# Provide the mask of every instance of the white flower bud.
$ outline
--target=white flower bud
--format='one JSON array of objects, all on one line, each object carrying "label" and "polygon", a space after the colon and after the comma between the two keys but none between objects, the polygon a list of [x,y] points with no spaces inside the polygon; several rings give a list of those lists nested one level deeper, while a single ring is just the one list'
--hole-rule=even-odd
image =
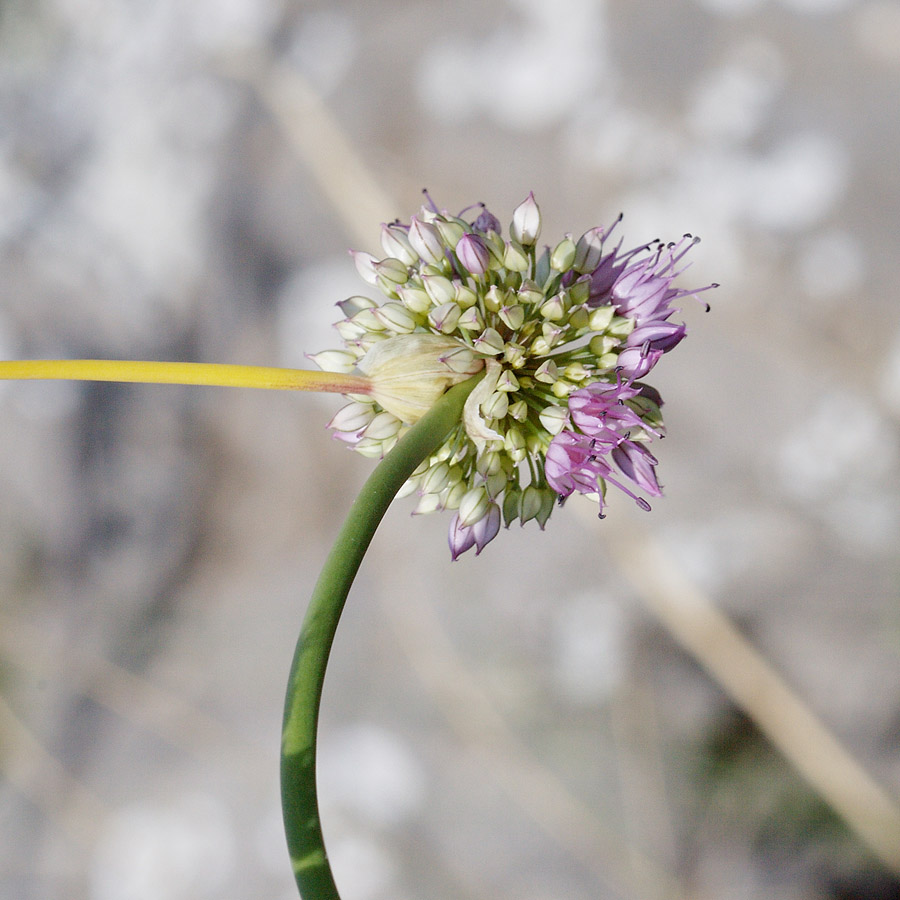
[{"label": "white flower bud", "polygon": [[408,237],[412,247],[426,263],[440,264],[444,259],[444,246],[437,228],[433,225],[423,221],[412,215]]},{"label": "white flower bud", "polygon": [[436,306],[455,300],[456,291],[452,282],[444,276],[436,276],[435,275],[422,277],[422,282],[426,292]]},{"label": "white flower bud", "polygon": [[320,368],[325,371],[337,373],[349,373],[353,371],[356,366],[357,358],[354,354],[348,351],[329,350],[307,356]]},{"label": "white flower bud", "polygon": [[459,307],[454,301],[444,303],[431,311],[428,316],[429,322],[439,331],[444,334],[450,334],[456,328],[461,316],[461,312]]},{"label": "white flower bud", "polygon": [[364,437],[376,440],[383,441],[397,434],[401,426],[400,420],[390,412],[381,412],[375,416],[366,428],[364,432]]},{"label": "white flower bud", "polygon": [[415,515],[428,514],[440,510],[442,507],[440,493],[425,493],[420,497],[418,503],[410,515]]},{"label": "white flower bud", "polygon": [[345,316],[349,318],[353,316],[360,311],[366,309],[370,309],[377,306],[376,302],[368,297],[360,296],[352,296],[336,304]]},{"label": "white flower bud", "polygon": [[484,322],[480,312],[476,307],[472,307],[465,310],[460,317],[458,323],[458,327],[468,331],[482,331],[484,328]]},{"label": "white flower bud", "polygon": [[519,388],[519,383],[514,373],[508,369],[504,369],[500,375],[497,384],[497,390],[507,392],[516,392]]},{"label": "white flower bud", "polygon": [[486,419],[501,419],[505,417],[507,413],[509,405],[509,397],[508,393],[501,391],[496,391],[492,395],[482,402],[480,407],[482,413]]},{"label": "white flower bud", "polygon": [[406,283],[409,279],[409,268],[400,259],[389,257],[379,262],[375,263],[374,267],[378,276],[394,285]]},{"label": "white flower bud", "polygon": [[386,254],[390,257],[394,257],[400,260],[408,266],[414,264],[418,261],[418,257],[411,245],[405,228],[401,224],[382,224],[381,243]]},{"label": "white flower bud", "polygon": [[568,420],[568,409],[558,406],[547,406],[539,415],[539,419],[542,425],[552,436],[560,433],[566,425]]},{"label": "white flower bud", "polygon": [[504,340],[494,328],[486,328],[473,342],[474,348],[479,352],[490,355],[495,355],[503,352],[504,346]]},{"label": "white flower bud", "polygon": [[533,191],[514,211],[510,232],[513,239],[525,246],[531,246],[535,244],[540,233],[541,227],[541,216],[539,208],[534,199]]},{"label": "white flower bud", "polygon": [[459,523],[464,526],[470,526],[482,519],[488,510],[489,500],[485,488],[481,487],[471,488],[462,498],[459,507]]},{"label": "white flower bud", "polygon": [[413,332],[417,325],[416,319],[407,308],[398,303],[387,303],[377,309],[373,313],[386,327],[399,334],[407,334]]},{"label": "white flower bud", "polygon": [[528,411],[528,406],[526,400],[519,400],[510,405],[508,412],[508,415],[512,417],[515,421],[523,422],[527,419]]},{"label": "white flower bud", "polygon": [[423,289],[404,286],[397,289],[397,293],[403,303],[411,312],[419,314],[425,314],[432,307],[432,301],[428,294]]},{"label": "white flower bud", "polygon": [[342,407],[326,426],[338,432],[355,433],[365,428],[375,417],[375,411],[371,403],[351,402],[349,405]]},{"label": "white flower bud", "polygon": [[378,284],[377,273],[375,267],[378,261],[375,257],[368,253],[361,251],[349,251],[352,257],[358,272],[364,281],[374,286]]}]

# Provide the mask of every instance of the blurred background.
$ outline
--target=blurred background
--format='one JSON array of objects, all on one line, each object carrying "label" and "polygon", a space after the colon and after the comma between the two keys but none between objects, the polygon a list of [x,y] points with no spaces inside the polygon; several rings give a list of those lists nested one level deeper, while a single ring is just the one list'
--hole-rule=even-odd
[{"label": "blurred background", "polygon": [[[308,366],[304,354],[337,346],[335,302],[362,290],[346,248],[378,251],[378,223],[415,213],[424,187],[451,212],[482,200],[505,222],[530,189],[541,203],[549,243],[624,213],[625,245],[702,234],[683,284],[721,283],[708,316],[692,301],[684,310],[690,337],[654,371],[671,435],[658,450],[666,496],[646,515],[616,496],[606,521],[575,499],[540,532],[533,524],[501,534],[482,556],[450,564],[444,515],[410,519],[411,500],[398,501],[375,540],[339,629],[324,699],[320,779],[325,833],[344,900],[722,900],[900,898],[900,669],[898,417],[900,413],[900,255],[900,3],[891,0],[490,0],[301,3],[289,0],[4,0],[0,15],[0,358],[122,357]],[[339,398],[226,389],[48,383],[0,384],[0,898],[10,900],[223,900],[296,896],[281,830],[277,780],[281,703],[296,632],[320,563],[371,463],[336,444],[323,429]]]}]

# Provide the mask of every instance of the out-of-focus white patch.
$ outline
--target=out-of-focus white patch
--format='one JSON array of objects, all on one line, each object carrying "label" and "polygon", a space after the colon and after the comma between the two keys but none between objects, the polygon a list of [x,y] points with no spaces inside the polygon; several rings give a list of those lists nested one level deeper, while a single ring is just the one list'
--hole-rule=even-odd
[{"label": "out-of-focus white patch", "polygon": [[17,236],[28,223],[31,217],[37,210],[44,193],[11,158],[10,148],[0,145],[0,246]]},{"label": "out-of-focus white patch", "polygon": [[865,272],[865,256],[861,241],[846,230],[835,228],[813,236],[800,245],[797,266],[799,278],[806,294],[815,300],[824,301],[845,297],[863,284]]},{"label": "out-of-focus white patch", "polygon": [[831,210],[846,188],[848,166],[845,151],[832,139],[822,134],[809,133],[788,139],[770,155],[755,166],[754,177],[746,189],[746,201],[751,217],[763,226],[781,230],[802,230],[820,220]]},{"label": "out-of-focus white patch", "polygon": [[792,541],[796,534],[793,524],[781,509],[774,511],[745,508],[717,516],[714,520],[694,525],[684,524],[665,532],[662,540],[688,576],[707,592],[715,592],[747,574],[758,570],[775,571],[781,558],[790,553]]},{"label": "out-of-focus white patch", "polygon": [[305,355],[340,347],[344,345],[333,324],[345,317],[336,304],[354,295],[364,295],[372,293],[359,277],[349,255],[342,254],[324,259],[298,270],[284,285],[277,302],[277,331],[280,365],[303,368],[311,367]]},{"label": "out-of-focus white patch", "polygon": [[608,75],[609,64],[601,6],[593,0],[559,0],[552,4],[530,0],[512,0],[522,17],[514,23],[505,23],[483,40],[446,36],[438,43],[425,46],[416,83],[422,106],[442,121],[449,116],[459,120],[478,113],[486,115],[513,130],[534,131],[559,122],[587,98],[599,80]]},{"label": "out-of-focus white patch", "polygon": [[808,415],[783,437],[776,450],[775,471],[782,491],[797,500],[814,504],[834,495],[857,491],[866,486],[875,486],[885,478],[897,461],[897,442],[893,429],[863,396],[841,390],[835,390],[822,395]]},{"label": "out-of-focus white patch", "polygon": [[62,381],[22,381],[6,383],[9,401],[15,412],[25,418],[35,422],[55,421],[67,417],[77,409],[81,388],[77,383]]},{"label": "out-of-focus white patch", "polygon": [[625,648],[626,626],[620,605],[604,595],[593,593],[580,596],[558,608],[552,624],[552,672],[560,691],[570,703],[587,704],[605,700],[622,681],[625,665]]},{"label": "out-of-focus white patch", "polygon": [[329,843],[328,850],[329,859],[336,881],[340,884],[342,895],[360,900],[386,900],[396,894],[391,889],[396,877],[396,866],[386,851],[370,838],[362,835],[345,833],[336,835]]},{"label": "out-of-focus white patch", "polygon": [[895,0],[874,0],[861,8],[854,19],[854,30],[858,44],[862,52],[871,58],[883,63],[896,64],[900,61],[900,3]]},{"label": "out-of-focus white patch", "polygon": [[837,12],[844,10],[852,6],[857,0],[778,0],[784,7],[794,12],[804,14],[823,14]]},{"label": "out-of-focus white patch", "polygon": [[289,52],[289,58],[295,62],[307,78],[320,94],[327,95],[337,86],[358,51],[359,39],[356,24],[346,11],[338,9],[320,9],[309,13],[302,21],[298,32]]},{"label": "out-of-focus white patch", "polygon": [[736,48],[729,54],[728,62],[718,68],[705,71],[694,89],[687,115],[687,124],[699,137],[732,142],[744,142],[759,129],[783,80],[783,65],[779,52],[770,42],[752,41]]},{"label": "out-of-focus white patch", "polygon": [[762,5],[763,0],[694,0],[700,6],[715,14],[730,16],[735,16],[745,14],[753,11]]},{"label": "out-of-focus white patch", "polygon": [[803,504],[808,511],[819,518],[851,549],[868,552],[888,550],[897,537],[898,522],[897,509],[900,498],[897,474],[898,448],[894,429],[864,397],[841,390],[825,394],[807,417],[797,423],[776,448],[773,470],[779,492]]},{"label": "out-of-focus white patch", "polygon": [[136,805],[114,812],[106,824],[91,861],[90,900],[195,900],[206,897],[219,897],[234,868],[235,839],[225,806],[214,796],[194,794],[183,798],[169,806]]},{"label": "out-of-focus white patch", "polygon": [[416,813],[425,802],[426,784],[424,771],[414,755],[397,735],[375,724],[357,724],[322,739],[318,762],[320,791],[323,801],[360,816],[373,825],[387,827],[397,825]]}]

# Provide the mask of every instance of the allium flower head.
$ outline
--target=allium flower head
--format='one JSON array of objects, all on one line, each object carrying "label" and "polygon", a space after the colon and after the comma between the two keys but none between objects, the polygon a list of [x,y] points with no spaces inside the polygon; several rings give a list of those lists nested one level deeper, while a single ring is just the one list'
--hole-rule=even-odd
[{"label": "allium flower head", "polygon": [[337,437],[365,455],[380,458],[448,387],[484,369],[484,376],[469,395],[462,420],[435,454],[421,464],[401,493],[419,496],[414,513],[451,510],[449,541],[453,559],[474,546],[478,554],[497,534],[502,522],[537,520],[542,529],[556,504],[574,492],[597,496],[602,516],[607,484],[613,484],[648,509],[644,495],[660,496],[655,459],[646,445],[663,434],[659,393],[641,381],[662,357],[685,337],[685,325],[671,321],[677,300],[702,292],[672,285],[683,269],[681,261],[697,240],[688,236],[671,245],[656,242],[626,251],[609,237],[616,226],[593,228],[576,241],[568,235],[552,247],[537,248],[542,216],[532,194],[514,211],[507,240],[498,219],[481,206],[457,216],[426,206],[406,224],[397,222],[382,226],[383,259],[356,251],[353,256],[361,276],[384,296],[379,302],[356,296],[338,304],[346,317],[335,325],[344,341],[344,349],[316,354],[311,358],[327,371],[360,371],[371,379],[372,393],[356,396],[330,421]]}]

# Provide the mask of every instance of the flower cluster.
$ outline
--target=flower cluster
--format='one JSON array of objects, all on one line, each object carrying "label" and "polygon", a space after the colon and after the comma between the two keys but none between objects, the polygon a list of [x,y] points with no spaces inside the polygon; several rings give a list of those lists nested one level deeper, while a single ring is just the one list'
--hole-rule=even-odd
[{"label": "flower cluster", "polygon": [[701,292],[673,287],[683,257],[697,240],[688,235],[674,244],[656,242],[625,251],[609,237],[616,226],[592,228],[576,241],[570,236],[538,252],[541,213],[532,194],[514,211],[509,240],[503,239],[500,222],[480,205],[474,218],[425,208],[407,224],[396,222],[382,226],[383,260],[359,251],[352,254],[362,277],[385,296],[382,303],[358,295],[338,304],[346,317],[336,324],[345,348],[311,356],[321,368],[339,373],[358,370],[371,378],[372,392],[354,396],[329,424],[337,437],[367,456],[381,457],[448,387],[484,369],[484,375],[467,399],[463,418],[438,451],[419,466],[401,493],[418,495],[414,514],[446,509],[454,511],[448,538],[453,559],[474,546],[478,554],[506,522],[536,520],[543,529],[555,504],[575,491],[598,497],[602,517],[607,483],[618,487],[647,509],[647,501],[635,491],[658,497],[661,493],[648,443],[663,433],[660,395],[642,381],[659,359],[685,337],[685,325],[672,322],[675,301]]}]

